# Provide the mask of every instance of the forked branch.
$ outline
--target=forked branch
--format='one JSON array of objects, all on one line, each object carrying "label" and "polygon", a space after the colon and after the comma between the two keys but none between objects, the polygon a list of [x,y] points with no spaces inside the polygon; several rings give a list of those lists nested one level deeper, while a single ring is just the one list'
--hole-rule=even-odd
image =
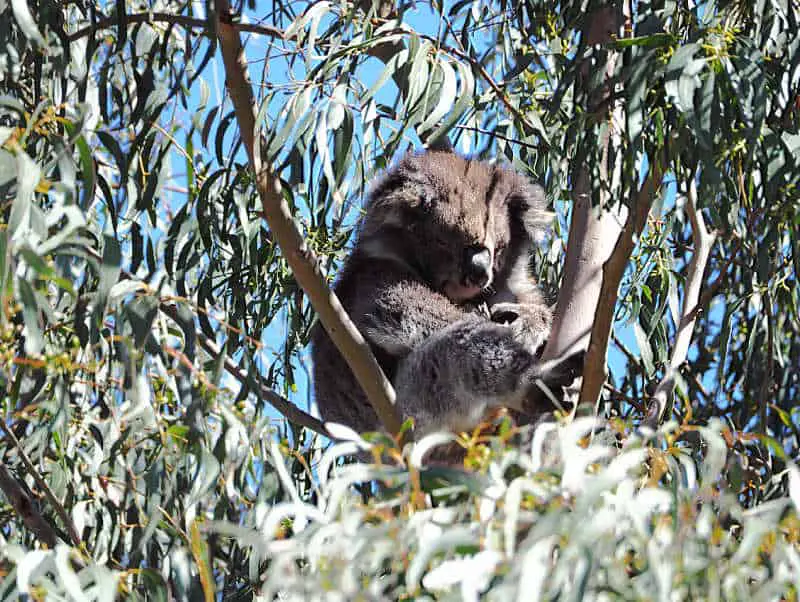
[{"label": "forked branch", "polygon": [[612,252],[602,269],[602,281],[588,348],[579,400],[583,403],[596,403],[599,398],[606,376],[607,351],[620,283],[638,238],[643,229],[655,195],[659,189],[663,173],[660,165],[656,162],[632,202],[631,211],[619,236]]},{"label": "forked branch", "polygon": [[681,314],[675,337],[675,341],[668,366],[651,399],[659,423],[667,418],[668,402],[674,390],[676,376],[680,367],[686,360],[696,319],[704,273],[716,235],[707,229],[702,214],[697,206],[697,187],[696,174],[692,174],[688,186],[685,208],[690,220],[694,245],[694,250],[688,266]]}]

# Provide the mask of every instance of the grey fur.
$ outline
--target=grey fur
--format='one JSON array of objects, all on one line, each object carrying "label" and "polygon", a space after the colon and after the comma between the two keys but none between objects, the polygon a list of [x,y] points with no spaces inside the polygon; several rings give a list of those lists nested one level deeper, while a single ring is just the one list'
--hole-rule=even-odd
[{"label": "grey fur", "polygon": [[[398,406],[404,417],[414,417],[416,434],[440,428],[459,430],[476,425],[489,407],[504,406],[520,409],[538,379],[547,378],[537,359],[537,352],[549,333],[551,315],[527,269],[534,241],[543,233],[547,218],[542,189],[510,169],[465,159],[449,152],[429,152],[406,156],[377,182],[370,194],[352,253],[346,261],[334,290],[396,388]],[[312,336],[315,395],[323,420],[344,423],[361,432],[381,428],[373,410],[327,333],[318,324]],[[462,260],[465,248],[488,248],[493,259],[489,282],[482,291],[464,279]],[[485,302],[491,310],[488,316],[477,311]]]}]

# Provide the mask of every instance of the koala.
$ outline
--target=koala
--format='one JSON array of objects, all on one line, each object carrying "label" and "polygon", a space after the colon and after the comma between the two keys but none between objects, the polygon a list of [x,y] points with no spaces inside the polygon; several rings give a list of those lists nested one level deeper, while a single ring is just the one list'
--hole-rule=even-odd
[{"label": "koala", "polygon": [[[532,248],[543,233],[548,220],[542,188],[510,169],[439,150],[406,155],[371,188],[353,246],[333,289],[370,346],[382,368],[395,387],[400,415],[414,418],[415,437],[440,428],[457,432],[477,426],[489,409],[503,406],[530,413],[525,405],[540,380],[552,387],[571,383],[575,375],[574,367],[544,366],[537,356],[550,331],[551,312],[528,271]],[[379,420],[347,365],[321,325],[317,324],[312,334],[313,379],[317,404],[324,420],[345,424],[360,432],[380,430]]]}]

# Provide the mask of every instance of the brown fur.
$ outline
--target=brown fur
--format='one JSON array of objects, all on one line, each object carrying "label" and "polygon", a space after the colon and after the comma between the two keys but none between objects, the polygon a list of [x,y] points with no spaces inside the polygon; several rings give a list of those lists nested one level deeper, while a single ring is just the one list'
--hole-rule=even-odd
[{"label": "brown fur", "polygon": [[[344,265],[334,289],[346,310],[368,341],[387,376],[395,382],[401,362],[423,386],[447,374],[451,381],[435,383],[449,400],[466,386],[464,382],[451,382],[457,369],[489,357],[491,365],[474,364],[468,380],[494,405],[519,396],[517,389],[529,386],[522,376],[534,376],[535,352],[549,331],[550,314],[527,270],[533,241],[542,232],[547,218],[541,189],[514,171],[483,162],[469,160],[448,152],[429,152],[405,157],[372,188],[352,252]],[[323,420],[346,424],[362,432],[381,428],[375,414],[345,362],[323,328],[317,325],[312,336],[315,395]],[[428,389],[410,390],[406,384],[397,399],[403,413],[417,419],[417,430],[445,426],[459,428],[475,421],[471,408],[437,407],[438,399],[425,401]],[[464,250],[475,246],[491,251],[491,282],[479,289],[465,277]],[[508,310],[521,319],[500,325],[485,317],[476,317],[476,309],[483,303]],[[439,366],[440,355],[465,353],[470,356]],[[437,353],[433,359],[416,353]],[[452,424],[455,416],[466,424]]]}]

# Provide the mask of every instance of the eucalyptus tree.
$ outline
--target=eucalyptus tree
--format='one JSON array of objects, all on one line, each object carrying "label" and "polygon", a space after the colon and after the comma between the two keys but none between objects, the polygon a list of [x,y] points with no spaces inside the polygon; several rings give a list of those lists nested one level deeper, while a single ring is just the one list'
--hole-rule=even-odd
[{"label": "eucalyptus tree", "polygon": [[[652,484],[668,478],[676,456],[713,457],[727,493],[722,507],[730,513],[784,493],[786,460],[798,456],[799,295],[800,13],[796,0],[691,2],[645,0],[612,2],[318,2],[228,3],[0,0],[0,378],[2,382],[1,547],[4,597],[36,586],[97,598],[157,591],[178,596],[251,593],[267,571],[267,593],[282,573],[308,569],[285,586],[295,593],[323,586],[316,540],[297,539],[310,556],[281,556],[262,541],[300,534],[308,523],[332,521],[348,481],[327,481],[332,455],[321,456],[327,430],[312,414],[305,348],[315,316],[341,329],[341,348],[364,379],[391,432],[391,389],[325,289],[344,254],[367,182],[402,151],[440,145],[510,163],[543,183],[554,210],[554,232],[533,262],[536,275],[558,308],[547,357],[588,349],[582,384],[571,394],[577,411],[607,416],[626,437],[639,425],[671,424],[649,453]],[[336,578],[392,574],[377,597],[418,591],[428,561],[443,550],[416,539],[412,521],[395,556],[386,555],[387,536],[352,540],[376,552]],[[381,476],[420,505],[415,473],[389,468],[352,477],[353,482]],[[627,594],[647,591],[659,568],[633,562],[617,575],[642,576]],[[527,574],[496,561],[499,597]],[[550,593],[571,587],[578,561],[551,572]],[[762,572],[738,573],[729,563],[736,595],[761,582]],[[713,419],[722,420],[721,437],[701,429]],[[791,547],[776,549],[776,562],[792,563]],[[475,492],[474,477],[461,474],[458,486]],[[473,455],[482,468],[499,450]],[[454,534],[451,547],[479,545]],[[346,522],[337,522],[340,543],[347,542]],[[418,560],[405,564],[400,555],[412,548]],[[706,528],[729,528],[704,515]],[[612,587],[586,578],[581,587]]]}]

